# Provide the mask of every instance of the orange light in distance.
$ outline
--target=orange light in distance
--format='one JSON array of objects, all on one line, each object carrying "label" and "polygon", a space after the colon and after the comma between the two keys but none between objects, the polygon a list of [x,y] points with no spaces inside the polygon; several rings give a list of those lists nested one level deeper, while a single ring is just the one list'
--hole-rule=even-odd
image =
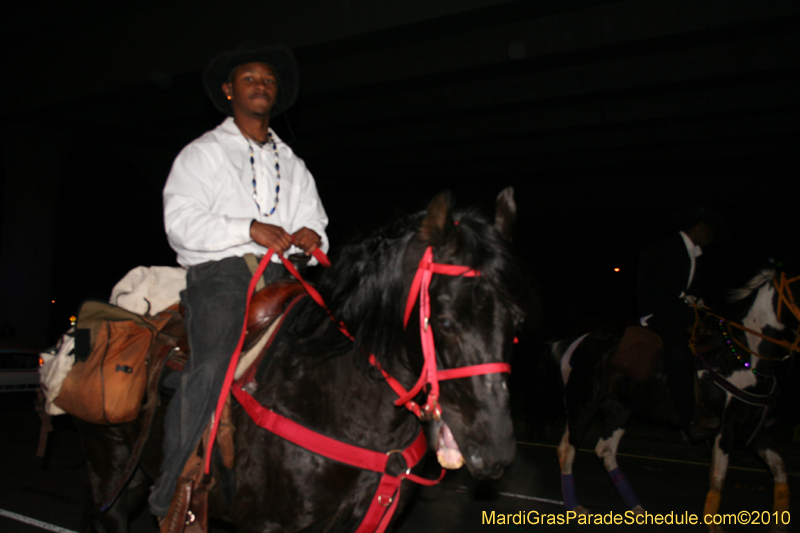
[{"label": "orange light in distance", "polygon": [[615,272],[620,272],[620,268],[618,267],[617,267],[612,270]]}]

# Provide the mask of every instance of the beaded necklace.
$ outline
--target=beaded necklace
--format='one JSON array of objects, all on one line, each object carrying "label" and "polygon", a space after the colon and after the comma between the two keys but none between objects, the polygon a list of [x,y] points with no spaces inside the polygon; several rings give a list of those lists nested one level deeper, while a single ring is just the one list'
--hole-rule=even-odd
[{"label": "beaded necklace", "polygon": [[262,213],[260,206],[258,202],[255,163],[253,148],[249,138],[245,137],[248,144],[252,174],[253,198],[260,213],[267,217],[272,216],[275,212],[279,201],[280,185],[280,169],[277,145],[270,131],[268,134],[268,142],[271,143],[275,159],[276,180],[275,197],[274,205],[273,206],[269,213]]},{"label": "beaded necklace", "polygon": [[762,373],[756,370],[756,368],[748,361],[744,360],[738,352],[736,348],[733,343],[731,336],[729,334],[725,325],[725,320],[721,319],[719,321],[719,326],[725,342],[732,353],[739,361],[744,367],[750,370],[754,374],[758,375],[762,375]]}]

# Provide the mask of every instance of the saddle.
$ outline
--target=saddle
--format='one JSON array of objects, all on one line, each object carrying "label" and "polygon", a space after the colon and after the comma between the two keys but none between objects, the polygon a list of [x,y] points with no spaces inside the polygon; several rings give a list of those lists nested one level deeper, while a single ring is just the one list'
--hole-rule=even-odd
[{"label": "saddle", "polygon": [[647,328],[640,326],[628,326],[623,335],[611,358],[611,365],[621,371],[627,376],[636,381],[647,381],[652,375],[659,362],[663,348],[663,342],[660,336]]},{"label": "saddle", "polygon": [[[207,523],[208,495],[215,482],[213,476],[204,474],[204,453],[208,443],[211,426],[210,421],[199,443],[185,465],[178,479],[175,493],[167,514],[160,526],[161,533],[203,533],[208,530]],[[239,367],[236,374],[241,373],[258,361],[257,357],[274,333],[278,322],[288,304],[306,291],[298,281],[285,279],[270,284],[260,290],[252,297],[248,317],[248,324]],[[232,469],[234,460],[233,425],[231,417],[229,394],[220,419],[216,441],[224,468]],[[170,367],[175,370],[181,370],[190,355],[188,351],[181,361],[172,359]],[[186,345],[185,336],[181,344]]]}]

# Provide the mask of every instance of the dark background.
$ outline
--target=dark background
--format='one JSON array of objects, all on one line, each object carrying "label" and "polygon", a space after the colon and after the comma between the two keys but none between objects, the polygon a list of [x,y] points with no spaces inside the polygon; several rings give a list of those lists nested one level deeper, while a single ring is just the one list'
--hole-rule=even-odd
[{"label": "dark background", "polygon": [[107,298],[114,283],[136,265],[175,265],[161,226],[161,191],[173,158],[184,145],[223,120],[203,94],[200,71],[211,56],[245,42],[289,44],[295,49],[302,77],[298,103],[272,125],[312,170],[331,221],[329,232],[333,246],[401,211],[421,209],[438,190],[451,189],[460,204],[478,204],[490,213],[495,195],[506,185],[514,185],[520,214],[515,239],[516,251],[538,281],[544,297],[544,336],[560,336],[605,322],[635,319],[634,285],[636,260],[641,248],[674,232],[674,213],[698,202],[721,210],[731,222],[732,239],[709,248],[704,276],[712,301],[724,287],[740,285],[770,258],[796,259],[798,151],[800,128],[800,5],[797,1],[595,0],[465,0],[237,2],[177,1],[106,2],[73,0],[15,4],[3,7],[0,92],[0,299],[0,325],[13,327],[18,339],[41,348],[55,341],[83,298]]}]

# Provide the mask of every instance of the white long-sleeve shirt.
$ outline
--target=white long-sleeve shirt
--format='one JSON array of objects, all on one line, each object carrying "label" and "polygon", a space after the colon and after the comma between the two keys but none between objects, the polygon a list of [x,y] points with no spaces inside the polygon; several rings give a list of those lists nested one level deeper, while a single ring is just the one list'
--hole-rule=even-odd
[{"label": "white long-sleeve shirt", "polygon": [[[250,239],[250,225],[253,220],[279,226],[291,234],[304,227],[314,230],[322,240],[321,250],[327,252],[329,244],[325,230],[329,221],[317,191],[315,181],[302,160],[270,129],[277,146],[280,170],[280,188],[278,205],[273,215],[266,216],[275,204],[276,174],[272,142],[261,147],[251,141],[255,165],[251,166],[248,143],[230,116],[223,123],[186,146],[175,159],[163,192],[165,229],[170,246],[176,251],[178,263],[185,267],[249,253],[264,255],[267,249]],[[253,197],[253,166],[255,170],[259,210]],[[292,245],[288,253],[302,251]],[[273,257],[272,261],[279,262],[279,258]]]}]

